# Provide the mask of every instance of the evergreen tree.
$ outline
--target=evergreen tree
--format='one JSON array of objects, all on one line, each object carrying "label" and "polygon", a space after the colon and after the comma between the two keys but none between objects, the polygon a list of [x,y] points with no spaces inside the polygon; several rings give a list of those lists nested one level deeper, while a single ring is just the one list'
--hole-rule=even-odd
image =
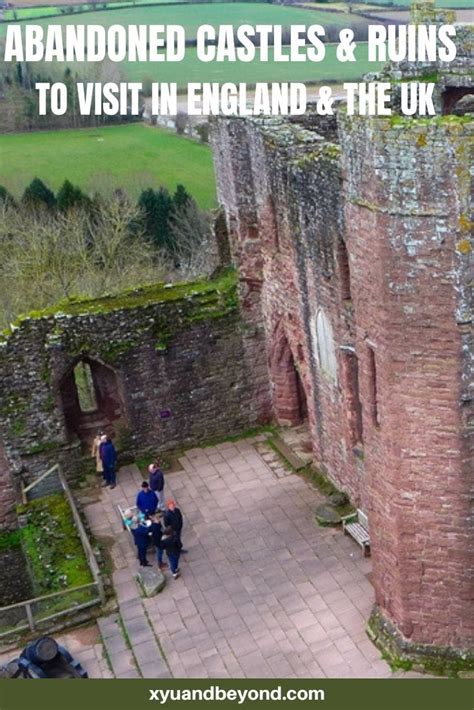
[{"label": "evergreen tree", "polygon": [[173,200],[166,188],[162,187],[156,192],[156,202],[157,220],[155,228],[155,243],[158,247],[162,247],[171,251],[174,245],[170,225],[170,221],[173,211]]},{"label": "evergreen tree", "polygon": [[45,184],[42,180],[35,178],[25,190],[22,199],[23,203],[29,206],[45,206],[50,209],[53,209],[56,205],[56,199],[54,194]]},{"label": "evergreen tree", "polygon": [[13,197],[4,186],[0,185],[0,203],[4,203],[9,206],[14,206],[16,205],[15,201]]},{"label": "evergreen tree", "polygon": [[58,209],[62,212],[66,212],[73,208],[83,206],[87,206],[89,202],[87,196],[83,193],[79,187],[73,185],[69,180],[65,180],[57,194],[56,199]]},{"label": "evergreen tree", "polygon": [[153,244],[158,249],[164,248],[168,250],[172,248],[172,239],[170,225],[170,219],[173,212],[173,199],[165,188],[161,187],[157,192],[150,188],[143,191],[139,197],[138,204],[142,211],[144,216],[144,227],[145,235]]},{"label": "evergreen tree", "polygon": [[138,207],[142,210],[145,235],[151,242],[153,239],[154,230],[158,215],[156,207],[156,203],[155,192],[151,187],[141,192],[138,202]]},{"label": "evergreen tree", "polygon": [[178,212],[183,208],[187,207],[191,203],[192,199],[191,195],[187,191],[183,185],[179,184],[173,196],[173,203],[174,209]]}]

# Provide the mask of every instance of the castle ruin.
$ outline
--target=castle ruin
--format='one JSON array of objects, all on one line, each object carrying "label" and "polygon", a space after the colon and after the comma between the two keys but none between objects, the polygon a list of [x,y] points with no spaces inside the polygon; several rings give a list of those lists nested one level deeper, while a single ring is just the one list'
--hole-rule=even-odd
[{"label": "castle ruin", "polygon": [[[458,56],[451,66],[402,64],[385,70],[384,77],[395,84],[408,79],[436,81],[437,117],[412,119],[396,114],[389,118],[348,117],[341,108],[336,119],[310,112],[298,119],[218,119],[213,140],[220,203],[224,204],[241,286],[242,308],[257,326],[263,323],[274,417],[282,425],[296,425],[308,417],[315,462],[369,517],[376,605],[368,628],[379,646],[393,652],[407,651],[424,662],[444,656],[456,661],[472,644],[473,571],[470,508],[472,481],[472,260],[470,237],[472,202],[472,116],[456,115],[456,106],[472,90],[469,32],[458,29]],[[430,3],[414,8],[425,17]]]},{"label": "castle ruin", "polygon": [[[407,654],[426,667],[462,664],[472,646],[472,529],[469,516],[472,485],[472,346],[471,157],[473,121],[458,108],[473,86],[469,73],[472,51],[468,32],[460,30],[458,58],[450,65],[397,65],[385,73],[395,84],[409,78],[436,81],[436,118],[372,118],[347,116],[342,107],[337,117],[319,117],[314,110],[299,119],[217,119],[211,131],[220,201],[224,207],[238,285],[232,272],[205,283],[149,287],[102,299],[69,302],[19,320],[0,342],[1,397],[0,412],[0,528],[14,528],[20,480],[28,483],[56,461],[72,479],[83,466],[82,450],[99,427],[127,436],[130,451],[170,449],[236,433],[272,420],[290,427],[307,421],[316,464],[369,518],[376,605],[368,628],[375,641],[392,655]],[[78,387],[77,367],[92,385],[92,406]]]}]

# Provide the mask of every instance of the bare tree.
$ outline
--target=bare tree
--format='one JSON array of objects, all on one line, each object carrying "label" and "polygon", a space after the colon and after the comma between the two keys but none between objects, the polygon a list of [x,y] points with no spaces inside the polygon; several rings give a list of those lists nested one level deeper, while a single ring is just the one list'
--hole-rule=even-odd
[{"label": "bare tree", "polygon": [[62,213],[43,210],[20,209],[4,204],[0,205],[0,322],[5,326],[20,313],[43,308],[74,295],[99,296],[105,293],[113,293],[129,287],[160,281],[166,277],[169,266],[165,258],[161,258],[144,239],[139,228],[141,212],[128,198],[117,194],[111,199],[96,201],[93,210],[83,208]]},{"label": "bare tree", "polygon": [[214,236],[212,216],[207,212],[200,210],[194,201],[190,201],[171,218],[171,231],[176,244],[175,251],[176,260],[179,264],[181,275],[188,279],[211,274],[218,265],[218,255],[216,243]]}]

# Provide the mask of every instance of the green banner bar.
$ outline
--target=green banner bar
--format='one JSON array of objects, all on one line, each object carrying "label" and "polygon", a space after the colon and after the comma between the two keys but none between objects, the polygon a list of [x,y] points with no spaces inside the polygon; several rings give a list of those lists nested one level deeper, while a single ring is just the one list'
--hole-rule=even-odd
[{"label": "green banner bar", "polygon": [[0,710],[103,710],[139,710],[143,708],[190,709],[207,703],[215,707],[254,708],[300,708],[304,710],[309,707],[327,710],[439,710],[472,710],[474,698],[474,686],[469,681],[436,679],[350,680],[249,680],[183,680],[167,681],[151,680],[95,680],[70,682],[62,680],[24,682],[13,680],[0,680]]}]

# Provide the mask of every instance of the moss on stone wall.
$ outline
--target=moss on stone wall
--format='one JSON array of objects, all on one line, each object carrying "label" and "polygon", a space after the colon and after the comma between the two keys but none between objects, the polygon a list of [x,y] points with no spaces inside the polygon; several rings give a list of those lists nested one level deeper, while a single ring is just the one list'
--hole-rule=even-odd
[{"label": "moss on stone wall", "polygon": [[[4,330],[2,334],[4,340],[26,321],[53,317],[57,318],[87,315],[107,314],[114,311],[129,310],[171,302],[177,303],[181,301],[189,307],[188,322],[215,317],[221,317],[237,306],[236,277],[233,270],[227,270],[214,280],[204,279],[192,282],[160,283],[125,290],[117,294],[103,296],[99,298],[90,298],[74,297],[61,301],[55,305],[38,311],[33,311],[19,316],[10,329]],[[51,333],[51,337],[61,338],[61,329],[56,333]],[[135,342],[129,345],[134,348]]]},{"label": "moss on stone wall", "polygon": [[373,610],[367,626],[367,634],[381,651],[383,656],[393,669],[414,670],[436,675],[447,675],[455,678],[460,672],[474,670],[474,656],[471,650],[462,650],[450,647],[431,646],[426,644],[420,644],[404,639],[396,628],[381,612],[377,604]]}]

